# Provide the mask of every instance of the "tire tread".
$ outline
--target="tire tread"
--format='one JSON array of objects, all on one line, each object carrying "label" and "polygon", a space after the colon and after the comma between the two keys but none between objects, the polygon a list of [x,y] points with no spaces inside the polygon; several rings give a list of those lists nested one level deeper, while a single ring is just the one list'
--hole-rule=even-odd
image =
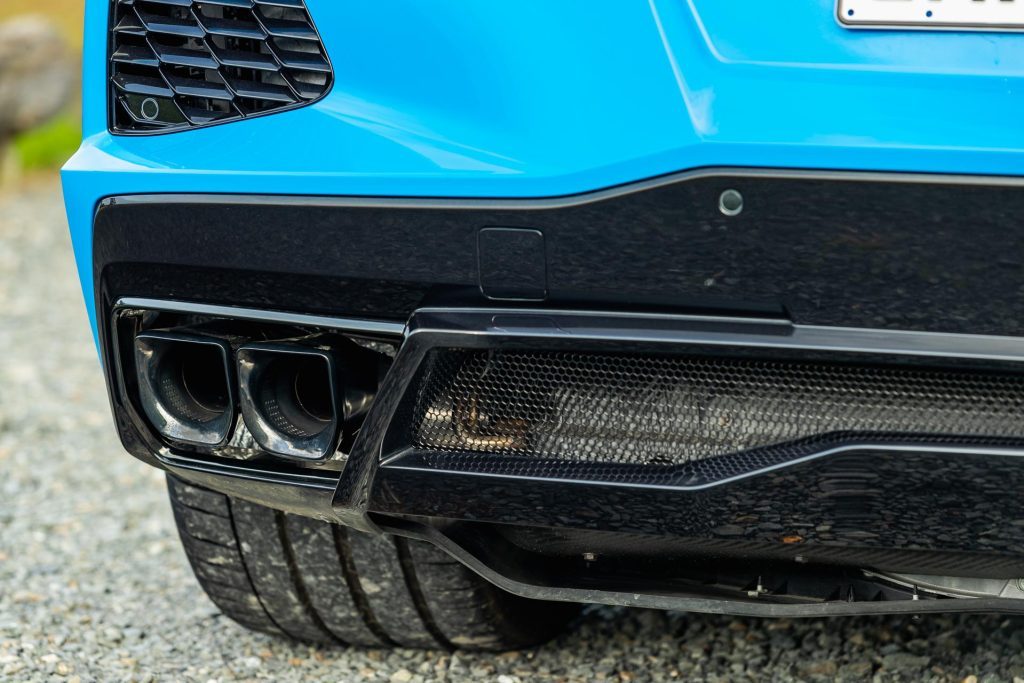
[{"label": "tire tread", "polygon": [[432,544],[398,537],[374,535],[287,513],[211,491],[168,474],[169,497],[181,540],[200,586],[222,613],[247,628],[308,642],[379,647],[395,646],[441,649],[459,648],[497,650],[512,649],[540,643],[557,633],[579,608],[569,605],[528,600],[506,592],[489,583]]}]

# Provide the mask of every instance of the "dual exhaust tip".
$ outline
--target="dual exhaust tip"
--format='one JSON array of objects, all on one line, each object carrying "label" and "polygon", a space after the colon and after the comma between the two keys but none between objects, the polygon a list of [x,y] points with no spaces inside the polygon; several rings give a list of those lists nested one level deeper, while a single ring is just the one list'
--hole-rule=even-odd
[{"label": "dual exhaust tip", "polygon": [[366,411],[373,392],[344,387],[345,376],[333,351],[290,343],[251,343],[233,350],[229,340],[186,332],[153,331],[141,333],[135,338],[135,363],[141,408],[155,429],[169,440],[207,447],[223,446],[230,440],[239,410],[246,427],[260,448],[273,455],[306,460],[324,460],[337,446],[344,423]]}]

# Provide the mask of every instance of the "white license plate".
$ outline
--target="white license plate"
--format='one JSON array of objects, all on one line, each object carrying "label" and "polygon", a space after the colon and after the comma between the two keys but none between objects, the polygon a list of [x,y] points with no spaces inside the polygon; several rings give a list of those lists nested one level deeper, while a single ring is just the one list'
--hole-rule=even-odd
[{"label": "white license plate", "polygon": [[843,25],[852,28],[929,29],[947,30],[1024,31],[1024,0],[837,0],[837,17]]}]

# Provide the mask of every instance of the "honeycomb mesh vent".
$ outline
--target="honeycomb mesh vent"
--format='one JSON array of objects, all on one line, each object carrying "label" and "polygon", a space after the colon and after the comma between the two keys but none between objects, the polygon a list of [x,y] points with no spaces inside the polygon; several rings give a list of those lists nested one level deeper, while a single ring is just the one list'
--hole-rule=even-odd
[{"label": "honeycomb mesh vent", "polygon": [[[953,371],[911,367],[867,366],[798,361],[561,352],[488,351],[443,349],[431,352],[420,381],[408,399],[412,445],[419,450],[447,454],[484,454],[534,459],[546,463],[592,463],[637,466],[686,466],[729,454],[769,452],[777,459],[792,459],[826,445],[869,439],[875,442],[998,443],[1024,436],[1024,375]],[[740,468],[757,466],[753,460]]]},{"label": "honeycomb mesh vent", "polygon": [[113,101],[111,128],[116,132],[163,132],[251,117],[311,103],[326,94],[332,82],[332,70],[323,45],[302,0],[113,0],[110,76]]}]

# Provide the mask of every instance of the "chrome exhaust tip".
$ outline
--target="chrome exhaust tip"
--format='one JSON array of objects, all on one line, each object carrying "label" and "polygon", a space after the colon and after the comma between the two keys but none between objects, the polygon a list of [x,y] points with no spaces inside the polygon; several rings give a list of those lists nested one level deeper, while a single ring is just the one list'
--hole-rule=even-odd
[{"label": "chrome exhaust tip", "polygon": [[339,371],[334,355],[329,351],[300,345],[279,343],[260,343],[242,346],[237,353],[238,378],[240,390],[240,407],[244,423],[261,448],[274,455],[305,460],[325,460],[336,448],[346,413],[343,390],[339,386]]},{"label": "chrome exhaust tip", "polygon": [[152,425],[161,435],[173,441],[205,446],[221,446],[229,440],[235,421],[235,407],[230,345],[221,339],[180,332],[150,331],[136,335],[134,356],[141,407]]}]

